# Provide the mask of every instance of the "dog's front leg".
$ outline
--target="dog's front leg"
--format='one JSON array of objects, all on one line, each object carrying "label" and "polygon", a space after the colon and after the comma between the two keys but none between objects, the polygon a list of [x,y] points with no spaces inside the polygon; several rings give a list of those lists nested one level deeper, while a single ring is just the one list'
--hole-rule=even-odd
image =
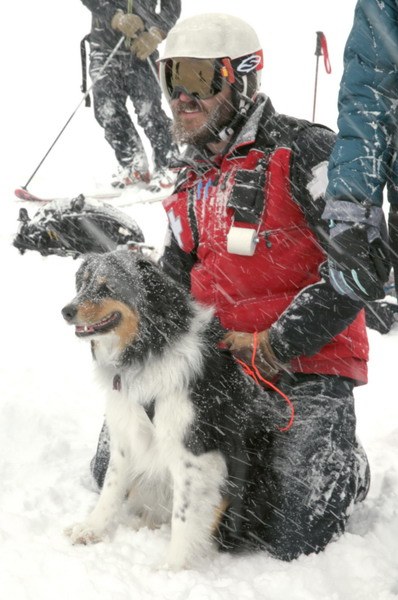
[{"label": "dog's front leg", "polygon": [[172,522],[171,527],[171,540],[166,559],[166,567],[175,570],[190,567],[197,564],[198,560],[208,555],[213,543],[213,533],[217,526],[223,501],[221,490],[224,488],[227,469],[225,461],[221,454],[213,451],[200,456],[186,455],[172,471],[174,489]]},{"label": "dog's front leg", "polygon": [[125,452],[120,449],[111,448],[111,456],[105,479],[98,502],[94,509],[84,522],[76,524],[64,531],[70,538],[73,544],[89,544],[98,542],[102,540],[109,527],[114,520],[119,510],[127,492],[128,483],[127,480],[127,462]]}]

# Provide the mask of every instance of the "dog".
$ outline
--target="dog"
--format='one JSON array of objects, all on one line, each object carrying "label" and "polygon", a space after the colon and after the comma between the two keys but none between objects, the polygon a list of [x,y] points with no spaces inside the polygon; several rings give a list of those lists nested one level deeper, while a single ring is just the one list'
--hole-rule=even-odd
[{"label": "dog", "polygon": [[87,256],[76,273],[76,297],[61,310],[67,324],[74,325],[77,337],[90,340],[93,358],[106,393],[106,420],[110,435],[110,461],[97,505],[85,521],[69,528],[67,532],[73,544],[87,544],[100,541],[114,526],[125,499],[129,499],[145,525],[171,524],[171,538],[164,565],[173,570],[189,568],[216,546],[223,550],[267,548],[262,536],[267,528],[265,490],[267,486],[266,453],[268,435],[280,413],[274,408],[269,394],[247,376],[228,350],[219,346],[225,332],[214,315],[213,309],[199,305],[189,294],[148,258],[127,250],[117,250],[109,253]]}]

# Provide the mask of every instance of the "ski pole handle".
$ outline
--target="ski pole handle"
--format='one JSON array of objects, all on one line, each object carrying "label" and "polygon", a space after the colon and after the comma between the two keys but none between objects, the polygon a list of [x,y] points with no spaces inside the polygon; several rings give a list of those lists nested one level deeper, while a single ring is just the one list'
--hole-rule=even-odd
[{"label": "ski pole handle", "polygon": [[316,34],[316,44],[315,55],[317,56],[321,56],[322,54],[322,36],[324,35],[322,31],[317,31]]}]

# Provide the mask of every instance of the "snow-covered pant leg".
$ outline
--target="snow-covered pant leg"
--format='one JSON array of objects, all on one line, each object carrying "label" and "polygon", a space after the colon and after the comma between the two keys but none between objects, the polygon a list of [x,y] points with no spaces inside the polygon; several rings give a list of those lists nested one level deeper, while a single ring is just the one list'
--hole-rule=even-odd
[{"label": "snow-covered pant leg", "polygon": [[389,238],[390,252],[394,275],[395,293],[398,299],[398,205],[394,204],[394,205],[391,204],[388,218]]},{"label": "snow-covered pant leg", "polygon": [[[151,145],[153,152],[153,157],[155,169],[167,166],[172,153],[175,152],[176,148],[172,141],[171,126],[171,119],[168,118],[162,107],[161,100],[161,90],[158,82],[156,79],[148,60],[142,61],[132,55],[129,67],[128,84],[128,92],[134,106],[135,111],[137,115],[138,124],[142,127]],[[149,60],[153,61],[153,57]]]},{"label": "snow-covered pant leg", "polygon": [[268,548],[277,556],[288,561],[300,555],[323,550],[329,542],[344,532],[347,519],[358,496],[362,499],[366,494],[369,483],[369,471],[366,457],[359,447],[355,434],[356,423],[352,385],[349,381],[336,377],[323,377],[299,376],[296,383],[283,387],[294,404],[296,413],[294,424],[289,431],[275,433],[270,451],[272,482],[270,503],[273,507],[269,522]]},{"label": "snow-covered pant leg", "polygon": [[99,436],[96,453],[92,460],[91,459],[90,468],[91,472],[99,488],[102,488],[109,463],[110,457],[110,440],[109,431],[106,422],[104,422]]},{"label": "snow-covered pant leg", "polygon": [[[131,53],[119,53],[112,60],[95,84],[93,88],[94,111],[96,120],[104,130],[105,138],[114,150],[117,160],[122,167],[128,167],[132,166],[141,172],[148,172],[148,161],[143,144],[129,114],[126,104],[131,84],[130,78],[134,76],[131,70]],[[96,78],[100,70],[108,58],[108,52],[92,50],[90,57],[90,74],[92,81]]]},{"label": "snow-covered pant leg", "polygon": [[[273,556],[285,560],[291,560],[301,555],[323,550],[330,541],[338,537],[343,531],[354,504],[366,497],[370,479],[369,466],[365,453],[357,441],[355,432],[356,422],[351,382],[343,378],[332,376],[299,375],[295,378],[284,376],[278,385],[289,397],[295,408],[295,420],[290,430],[283,432],[277,430],[268,437],[256,439],[256,444],[266,448],[257,454],[266,463],[255,465],[250,474],[250,484],[248,488],[240,531],[231,532],[231,525],[225,537],[226,546],[261,548],[268,550]],[[270,403],[275,402],[275,407],[280,401],[275,394],[270,394]],[[284,426],[277,415],[276,427]]]}]

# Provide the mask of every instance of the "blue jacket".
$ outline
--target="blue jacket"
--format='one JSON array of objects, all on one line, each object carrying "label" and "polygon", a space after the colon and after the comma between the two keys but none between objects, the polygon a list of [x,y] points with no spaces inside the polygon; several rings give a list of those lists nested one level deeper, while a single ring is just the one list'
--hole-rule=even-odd
[{"label": "blue jacket", "polygon": [[398,0],[358,0],[355,11],[354,23],[346,44],[344,56],[344,72],[341,82],[339,97],[338,137],[330,159],[327,195],[330,199],[340,200],[369,201],[375,206],[382,207],[383,191],[386,184],[388,188],[388,199],[393,204],[398,205],[398,163],[397,159],[398,139]]}]

